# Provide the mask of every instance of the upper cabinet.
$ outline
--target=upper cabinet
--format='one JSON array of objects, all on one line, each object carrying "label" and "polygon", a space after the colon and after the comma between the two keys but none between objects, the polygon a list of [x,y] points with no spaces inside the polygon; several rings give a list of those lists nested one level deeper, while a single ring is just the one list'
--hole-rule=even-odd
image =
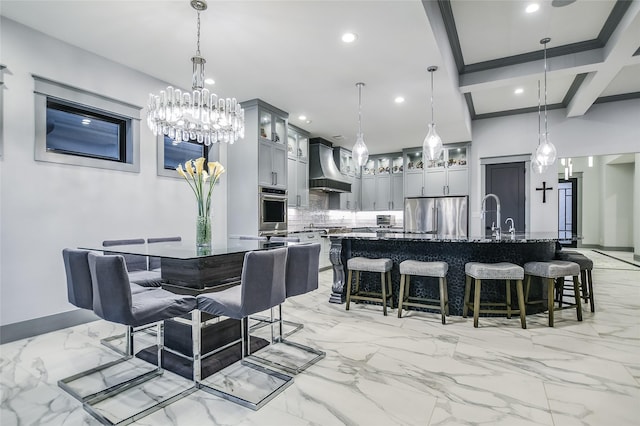
[{"label": "upper cabinet", "polygon": [[403,210],[403,172],[404,168],[403,159],[403,155],[399,153],[392,154],[383,154],[370,157],[362,172],[362,210]]},{"label": "upper cabinet", "polygon": [[287,145],[288,157],[288,205],[291,207],[309,207],[309,174],[308,159],[309,133],[304,130],[290,124],[288,128],[288,141]]},{"label": "upper cabinet", "polygon": [[335,209],[357,211],[361,209],[361,184],[360,171],[356,170],[351,151],[341,147],[333,147],[334,160],[345,180],[351,183],[351,192],[336,194],[329,194],[329,209]]},{"label": "upper cabinet", "polygon": [[424,161],[421,149],[417,148],[407,149],[403,151],[405,171],[405,180],[404,185],[405,197],[422,196],[469,195],[469,174],[467,161],[470,149],[468,142],[463,144],[447,144],[439,158],[429,161]]},{"label": "upper cabinet", "polygon": [[[281,111],[262,102],[257,104],[258,112],[258,154],[259,158],[258,169],[258,185],[282,189],[287,189],[287,148],[285,144],[288,140],[287,121],[288,115]],[[246,123],[247,127],[253,123]]]}]

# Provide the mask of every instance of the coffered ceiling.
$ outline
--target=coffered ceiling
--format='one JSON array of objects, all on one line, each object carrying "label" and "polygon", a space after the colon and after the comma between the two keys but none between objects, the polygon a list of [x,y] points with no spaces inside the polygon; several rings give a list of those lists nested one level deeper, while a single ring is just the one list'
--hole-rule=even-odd
[{"label": "coffered ceiling", "polygon": [[[538,1],[496,0],[294,1],[209,1],[209,9],[202,14],[201,52],[207,60],[207,75],[217,80],[212,90],[222,96],[234,96],[241,100],[259,98],[290,113],[290,122],[346,148],[353,144],[357,127],[357,82],[363,81],[363,130],[371,153],[389,152],[421,145],[430,117],[429,100],[431,93],[427,66],[439,66],[434,76],[435,123],[445,143],[472,140],[472,120],[538,109],[537,81],[543,79],[542,37],[551,37],[548,48],[547,102],[554,108],[565,108],[568,117],[584,115],[594,103],[640,96],[640,2],[617,0]],[[0,0],[0,15],[179,87],[191,87],[191,57],[195,51],[195,12],[186,0],[162,1],[152,0],[17,1]],[[359,36],[354,43],[344,44],[340,36],[350,30]],[[534,2],[540,5],[538,12],[525,13],[526,6]],[[148,93],[140,92],[138,105],[145,105]],[[11,71],[12,64],[5,61],[0,48],[0,63]],[[403,104],[393,102],[398,95],[406,98]],[[304,114],[310,122],[297,118]],[[557,8],[556,3],[570,3]]]}]

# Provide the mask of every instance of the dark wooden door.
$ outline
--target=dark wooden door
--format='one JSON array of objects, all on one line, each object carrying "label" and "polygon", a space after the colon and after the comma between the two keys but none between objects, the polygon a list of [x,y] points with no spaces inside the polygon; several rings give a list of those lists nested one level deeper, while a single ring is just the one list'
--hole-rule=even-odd
[{"label": "dark wooden door", "polygon": [[[513,163],[491,164],[486,166],[486,184],[485,188],[486,194],[493,193],[499,197],[501,206],[501,228],[504,235],[510,227],[504,223],[510,216],[514,221],[516,232],[521,233],[525,231],[525,172],[526,170],[524,162],[515,162]],[[485,216],[485,229],[489,229],[484,235],[491,236],[491,224],[496,221],[496,206],[494,198],[488,198],[486,204],[487,213]]]},{"label": "dark wooden door", "polygon": [[577,247],[577,242],[572,238],[578,234],[577,229],[578,222],[577,217],[577,178],[571,178],[567,180],[559,179],[558,188],[558,227],[560,243],[564,246],[569,247]]}]

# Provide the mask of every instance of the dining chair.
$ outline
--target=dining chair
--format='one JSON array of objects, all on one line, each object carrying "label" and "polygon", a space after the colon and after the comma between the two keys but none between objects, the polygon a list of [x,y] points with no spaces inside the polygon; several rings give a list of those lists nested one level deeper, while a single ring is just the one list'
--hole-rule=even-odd
[{"label": "dining chair", "polygon": [[[179,236],[174,236],[172,237],[163,237],[147,238],[147,243],[150,244],[166,242],[179,242],[183,239]],[[149,258],[148,269],[155,272],[160,271],[161,265],[161,258],[151,256]]]}]

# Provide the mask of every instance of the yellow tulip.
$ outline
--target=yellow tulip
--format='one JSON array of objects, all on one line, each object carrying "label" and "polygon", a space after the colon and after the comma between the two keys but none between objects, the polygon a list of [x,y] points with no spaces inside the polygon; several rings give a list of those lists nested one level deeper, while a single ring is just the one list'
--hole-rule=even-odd
[{"label": "yellow tulip", "polygon": [[181,163],[176,169],[176,170],[180,175],[186,179],[187,177],[185,173],[182,168],[182,167]]},{"label": "yellow tulip", "polygon": [[185,162],[185,168],[187,173],[192,177],[194,176],[193,171],[192,160],[189,160]]},{"label": "yellow tulip", "polygon": [[196,173],[199,175],[201,175],[203,171],[204,161],[205,161],[204,157],[201,157],[195,160]]}]

